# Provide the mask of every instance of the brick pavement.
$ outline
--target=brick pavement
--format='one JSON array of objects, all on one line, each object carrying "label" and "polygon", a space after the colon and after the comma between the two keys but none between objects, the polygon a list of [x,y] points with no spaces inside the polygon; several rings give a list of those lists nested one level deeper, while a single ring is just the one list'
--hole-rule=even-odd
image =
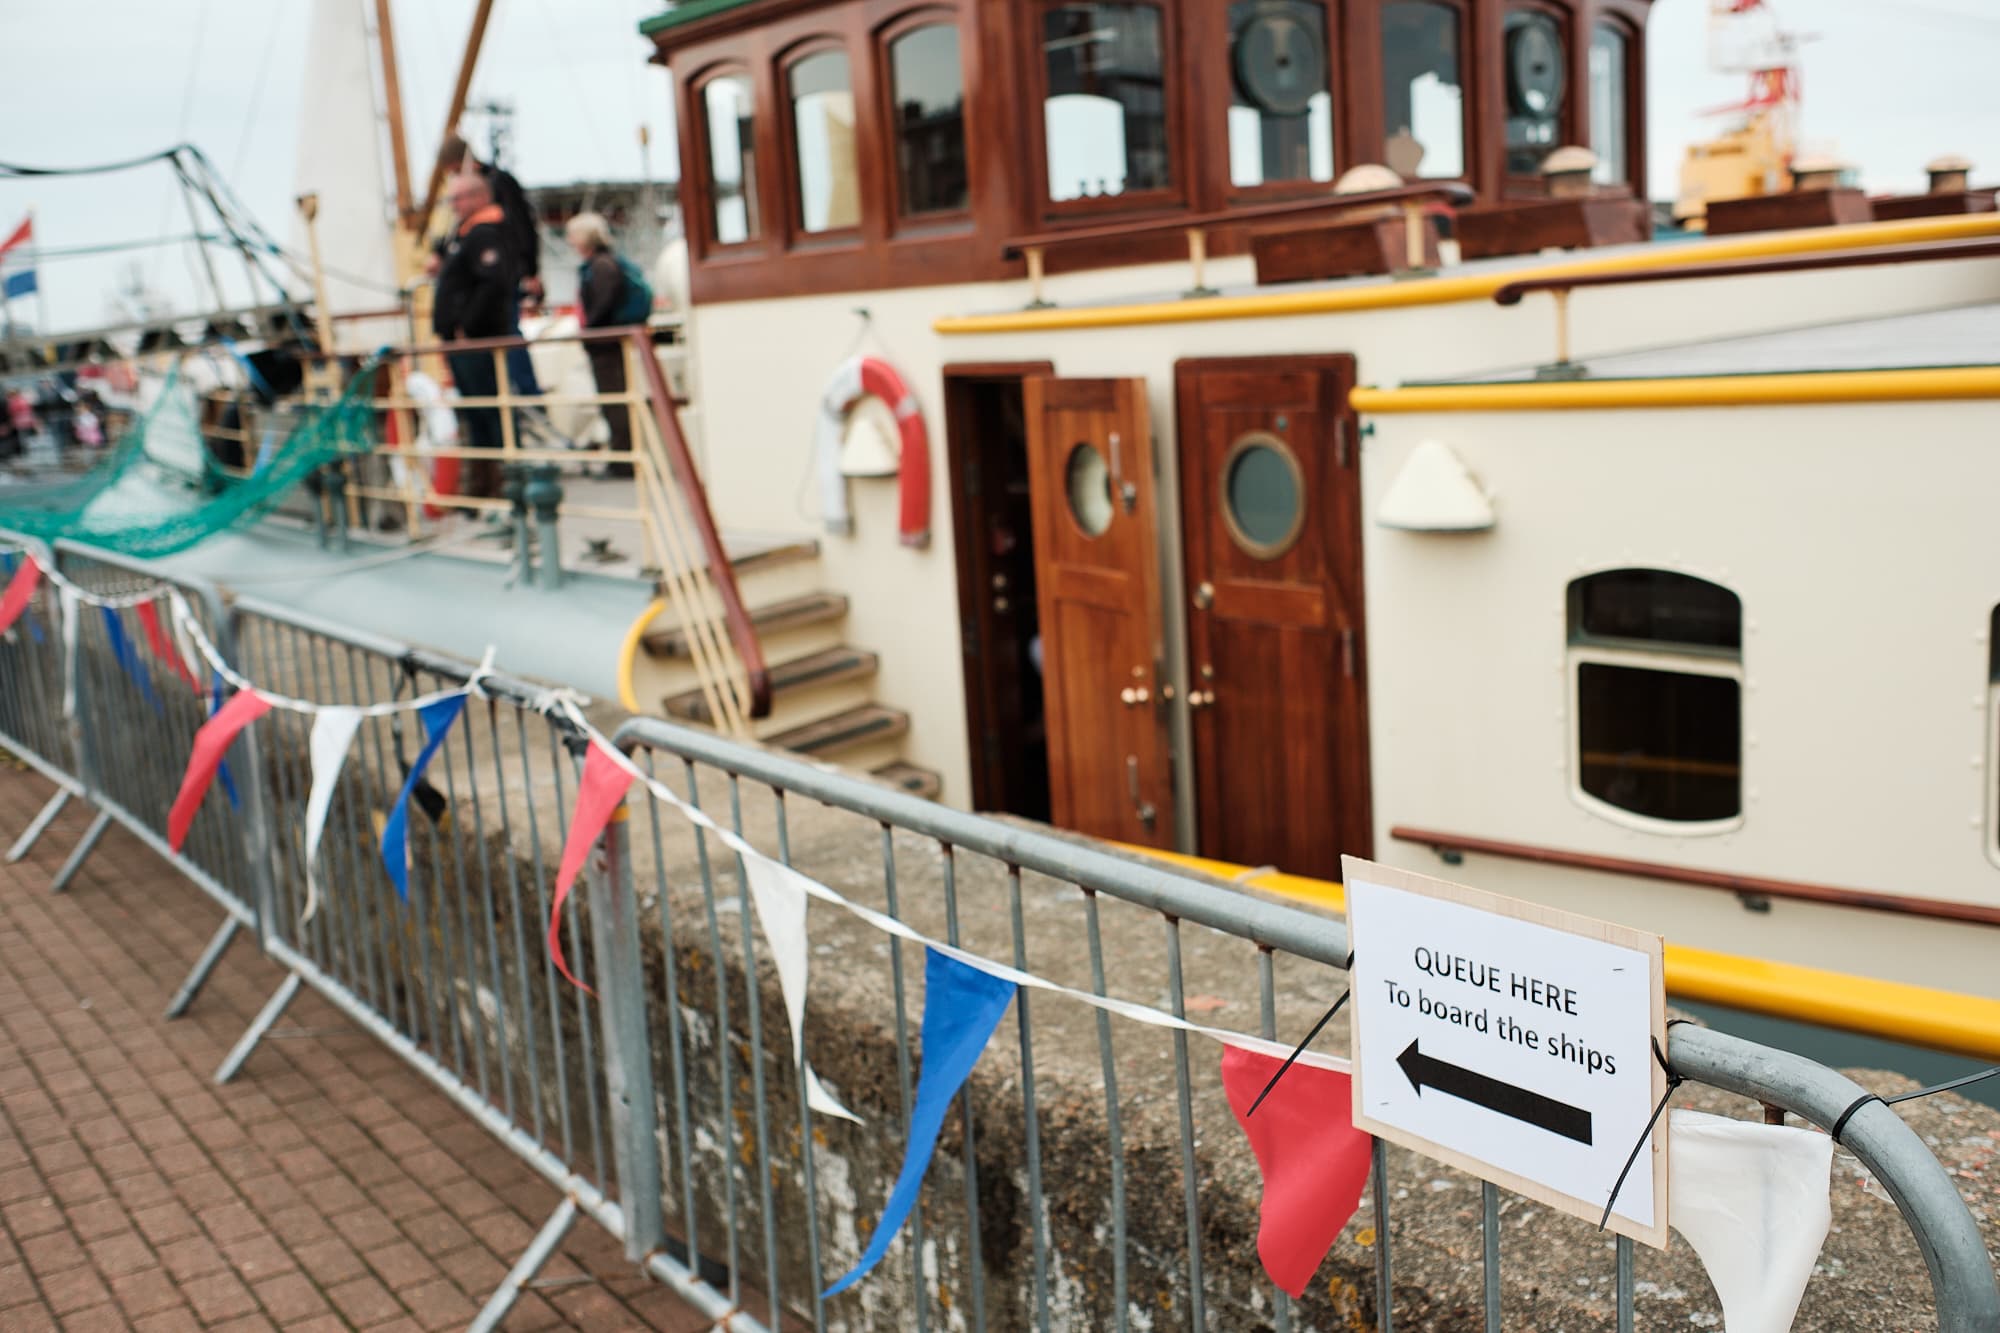
[{"label": "brick pavement", "polygon": [[[73,1330],[438,1329],[464,1327],[559,1200],[556,1192],[407,1067],[308,989],[231,1085],[215,1088],[210,1075],[283,974],[240,936],[187,1017],[168,1023],[159,1014],[222,916],[204,895],[114,824],[64,896],[46,887],[89,816],[74,800],[26,859],[0,870],[0,1331]],[[556,1284],[526,1292],[504,1327],[702,1330],[710,1324],[661,1286],[635,1273],[603,1230],[581,1220],[542,1275]],[[15,838],[53,789],[0,753],[0,850]]]}]

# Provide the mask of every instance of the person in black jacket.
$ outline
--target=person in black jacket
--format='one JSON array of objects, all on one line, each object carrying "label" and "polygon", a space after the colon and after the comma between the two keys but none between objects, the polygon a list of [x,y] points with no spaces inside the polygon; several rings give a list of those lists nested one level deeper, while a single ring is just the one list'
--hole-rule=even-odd
[{"label": "person in black jacket", "polygon": [[[566,225],[565,236],[582,261],[579,274],[579,320],[584,329],[608,327],[620,323],[619,315],[627,302],[629,283],[614,251],[605,218],[594,212],[575,215]],[[585,347],[599,394],[622,394],[627,388],[624,339],[585,342]],[[633,467],[629,457],[632,441],[629,407],[621,403],[604,403],[601,410],[611,433],[611,448],[629,456],[610,463],[607,474],[614,477],[633,477]]]},{"label": "person in black jacket", "polygon": [[[514,263],[517,282],[516,304],[510,319],[509,336],[520,337],[519,303],[524,300],[539,306],[545,292],[539,275],[540,239],[533,209],[519,180],[495,163],[482,163],[470,155],[467,143],[455,132],[447,135],[438,153],[447,171],[455,175],[475,170],[486,182],[493,202],[502,210],[504,231]],[[535,396],[541,392],[526,346],[509,350],[506,358],[510,377],[517,392]]]},{"label": "person in black jacket", "polygon": [[[493,201],[485,179],[474,173],[451,177],[447,197],[458,224],[440,252],[433,307],[433,329],[442,341],[509,336],[516,323],[516,269],[505,233],[503,212]],[[449,352],[446,358],[459,394],[469,397],[492,397],[498,394],[497,376],[491,351]],[[464,409],[460,413],[464,438],[472,448],[498,449],[504,444],[498,408],[489,406]],[[488,497],[499,495],[497,462],[481,460],[467,466],[459,488],[462,494]]]}]

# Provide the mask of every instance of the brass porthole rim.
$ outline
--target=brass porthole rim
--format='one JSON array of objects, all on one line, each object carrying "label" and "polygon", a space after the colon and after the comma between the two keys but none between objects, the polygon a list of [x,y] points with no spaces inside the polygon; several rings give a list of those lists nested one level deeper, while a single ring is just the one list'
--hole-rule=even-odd
[{"label": "brass porthole rim", "polygon": [[[1218,475],[1219,510],[1232,541],[1253,558],[1271,560],[1283,555],[1295,545],[1304,529],[1306,514],[1306,488],[1303,470],[1295,453],[1283,438],[1267,430],[1251,430],[1240,436],[1230,445],[1221,462]],[[1280,458],[1290,473],[1298,500],[1290,526],[1280,538],[1271,542],[1260,542],[1250,536],[1238,521],[1231,503],[1229,481],[1231,471],[1241,455],[1257,447],[1268,448]]]}]

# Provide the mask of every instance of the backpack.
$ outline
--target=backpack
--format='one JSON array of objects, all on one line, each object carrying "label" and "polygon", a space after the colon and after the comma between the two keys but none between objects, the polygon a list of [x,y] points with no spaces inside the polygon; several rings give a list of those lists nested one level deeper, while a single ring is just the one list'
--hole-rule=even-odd
[{"label": "backpack", "polygon": [[644,325],[652,312],[654,294],[641,269],[632,261],[621,254],[614,256],[624,280],[624,297],[614,313],[613,323],[623,325]]}]

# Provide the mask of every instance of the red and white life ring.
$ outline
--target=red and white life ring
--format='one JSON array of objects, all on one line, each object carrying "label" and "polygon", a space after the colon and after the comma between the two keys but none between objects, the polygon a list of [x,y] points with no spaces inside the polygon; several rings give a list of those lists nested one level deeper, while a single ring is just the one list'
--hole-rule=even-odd
[{"label": "red and white life ring", "polygon": [[898,423],[900,450],[899,475],[899,540],[906,546],[921,548],[929,546],[930,472],[927,434],[918,400],[895,369],[877,357],[855,356],[842,363],[829,381],[821,399],[821,408],[814,435],[823,517],[829,533],[851,534],[853,523],[840,464],[846,414],[861,397],[873,395],[889,405]]}]

